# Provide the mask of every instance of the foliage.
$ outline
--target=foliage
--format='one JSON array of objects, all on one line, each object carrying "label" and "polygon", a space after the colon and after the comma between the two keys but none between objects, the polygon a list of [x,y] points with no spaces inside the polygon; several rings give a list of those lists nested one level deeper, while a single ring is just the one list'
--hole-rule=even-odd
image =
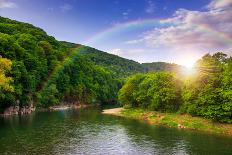
[{"label": "foliage", "polygon": [[83,56],[91,61],[95,62],[97,64],[105,67],[113,71],[114,76],[115,76],[119,78],[126,77],[135,73],[145,72],[146,70],[147,69],[137,62],[123,58],[118,56],[101,51],[97,50],[93,48],[87,47],[85,47],[81,49],[79,54],[83,55]]},{"label": "foliage", "polygon": [[141,65],[145,68],[147,72],[156,71],[166,71],[170,72],[179,73],[181,72],[182,67],[176,64],[172,64],[164,62],[154,62],[150,63],[142,63]]},{"label": "foliage", "polygon": [[[12,81],[13,83],[12,77],[10,77],[8,76],[9,72],[11,69],[12,62],[9,60],[0,56],[0,106],[3,107],[7,107],[12,101],[14,104],[14,99],[13,99],[11,94],[14,90],[12,86]],[[3,110],[1,109],[0,109],[1,112]]]},{"label": "foliage", "polygon": [[219,121],[232,123],[232,97],[231,99],[232,91],[231,74],[232,70],[231,63],[231,59],[226,56],[225,54],[221,53],[217,53],[213,55],[207,54],[200,59],[196,64],[197,70],[198,70],[195,77],[193,77],[187,81],[183,90],[183,99],[184,103],[183,110],[193,115],[204,116],[204,117],[213,119]]},{"label": "foliage", "polygon": [[[142,72],[144,69],[136,62],[121,58],[117,56],[105,53],[89,47],[66,42],[60,42],[49,36],[41,29],[29,24],[16,21],[6,18],[0,17],[0,55],[12,61],[12,68],[11,73],[12,79],[12,87],[15,91],[10,91],[6,93],[1,93],[5,96],[5,100],[1,100],[0,109],[12,105],[18,104],[22,106],[30,104],[34,102],[34,104],[38,103],[39,106],[48,106],[57,104],[62,100],[78,100],[78,102],[105,102],[110,101],[115,102],[117,98],[117,91],[121,86],[123,81],[122,77],[124,77],[135,72]],[[75,58],[76,52],[84,58]],[[2,80],[7,78],[1,78]]]},{"label": "foliage", "polygon": [[179,110],[180,113],[188,113],[197,116],[201,116],[212,119],[217,121],[231,123],[232,121],[232,79],[231,81],[232,73],[232,59],[225,54],[220,52],[212,55],[207,54],[197,61],[195,68],[195,74],[191,76],[182,77],[181,81],[177,80],[169,73],[157,73],[139,74],[131,77],[127,80],[125,84],[119,92],[119,99],[124,105],[128,105],[134,107],[139,107],[148,108],[153,110],[170,111],[174,111]]},{"label": "foliage", "polygon": [[119,81],[112,76],[112,72],[83,58],[82,56],[76,55],[73,59],[68,61],[54,74],[46,87],[41,91],[40,95],[40,100],[41,106],[48,106],[56,104],[60,101],[76,102],[77,101],[83,103],[106,103],[113,102],[117,97],[117,92],[120,86]]},{"label": "foliage", "polygon": [[7,91],[11,92],[13,91],[13,87],[10,85],[12,81],[12,78],[11,77],[7,77],[6,75],[9,70],[11,70],[11,68],[12,62],[9,60],[5,58],[2,58],[0,55],[0,91],[2,94],[2,91]]},{"label": "foliage", "polygon": [[139,107],[148,108],[153,110],[166,111],[176,111],[180,105],[181,91],[180,92],[181,87],[180,83],[175,77],[173,74],[166,72],[155,72],[157,73],[138,74],[131,77],[127,80],[125,84],[119,92],[119,99],[123,104],[132,106],[133,107]]},{"label": "foliage", "polygon": [[40,90],[43,84],[57,65],[59,61],[60,63],[67,55],[65,51],[72,50],[62,43],[56,40],[52,37],[47,35],[43,30],[27,23],[23,23],[12,20],[6,18],[0,17],[0,54],[1,56],[10,60],[12,64],[11,69],[12,67],[11,74],[12,78],[6,79],[4,76],[1,80],[9,81],[13,81],[11,86],[14,91],[3,92],[4,99],[1,99],[0,109],[1,109],[7,106],[16,104],[16,100],[20,105],[20,106],[27,105],[34,101],[35,101],[36,92]]}]

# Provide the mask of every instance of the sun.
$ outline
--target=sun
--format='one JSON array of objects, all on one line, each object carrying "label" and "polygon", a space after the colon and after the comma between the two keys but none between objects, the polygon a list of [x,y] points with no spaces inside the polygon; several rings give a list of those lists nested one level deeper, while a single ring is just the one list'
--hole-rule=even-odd
[{"label": "sun", "polygon": [[179,64],[183,66],[188,69],[190,69],[194,68],[194,66],[196,62],[196,60],[192,57],[184,57],[186,58],[182,58],[182,61],[181,59]]},{"label": "sun", "polygon": [[189,61],[191,60],[184,62],[182,65],[188,69],[192,69],[194,67],[195,61]]},{"label": "sun", "polygon": [[179,63],[179,64],[183,66],[183,71],[182,69],[183,74],[189,76],[195,74],[195,68],[194,68],[196,61],[193,57],[184,57],[186,58],[182,58]]}]

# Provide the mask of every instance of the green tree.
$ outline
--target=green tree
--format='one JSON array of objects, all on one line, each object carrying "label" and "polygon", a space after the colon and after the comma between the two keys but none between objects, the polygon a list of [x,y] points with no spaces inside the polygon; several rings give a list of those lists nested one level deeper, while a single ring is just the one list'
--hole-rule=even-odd
[{"label": "green tree", "polygon": [[5,58],[2,58],[0,55],[0,92],[3,91],[8,91],[12,92],[13,90],[13,86],[11,84],[13,80],[12,77],[10,77],[6,76],[7,72],[11,70],[11,68],[12,62],[9,60]]},{"label": "green tree", "polygon": [[202,116],[208,118],[223,122],[231,122],[232,116],[231,112],[232,106],[232,101],[230,96],[231,92],[231,81],[229,80],[231,76],[231,60],[225,54],[221,53],[217,53],[213,55],[208,54],[202,57],[197,63],[197,75],[188,80],[188,81],[185,85],[183,93],[183,100],[184,102],[182,110],[194,115]]},{"label": "green tree", "polygon": [[119,92],[119,99],[121,103],[125,105],[129,105],[133,107],[139,107],[148,108],[153,110],[164,111],[177,111],[180,105],[181,92],[181,88],[180,81],[175,78],[175,76],[170,73],[166,72],[153,72],[155,73],[139,74],[131,77],[127,80],[125,84]]}]

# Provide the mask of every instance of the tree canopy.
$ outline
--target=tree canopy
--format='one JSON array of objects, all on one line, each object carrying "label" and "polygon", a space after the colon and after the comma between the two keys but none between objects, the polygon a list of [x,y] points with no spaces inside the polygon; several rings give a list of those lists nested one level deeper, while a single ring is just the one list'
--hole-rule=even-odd
[{"label": "tree canopy", "polygon": [[131,77],[127,80],[125,84],[119,92],[119,100],[120,100],[122,104],[129,105],[133,107],[139,107],[148,108],[152,110],[165,111],[169,111],[169,112],[178,110],[180,104],[181,92],[180,94],[181,87],[180,82],[173,74],[166,72],[153,72],[155,73],[139,74],[135,75]]}]

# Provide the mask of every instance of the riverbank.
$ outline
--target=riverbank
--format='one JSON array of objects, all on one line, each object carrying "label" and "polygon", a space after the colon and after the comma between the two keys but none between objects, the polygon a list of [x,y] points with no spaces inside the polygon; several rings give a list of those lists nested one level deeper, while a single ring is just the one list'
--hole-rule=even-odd
[{"label": "riverbank", "polygon": [[51,106],[47,108],[43,108],[39,107],[37,108],[34,106],[33,105],[21,107],[17,106],[12,106],[5,109],[3,113],[0,114],[0,117],[8,117],[14,115],[27,115],[32,113],[36,110],[37,111],[58,111],[72,109],[78,109],[91,107],[95,106],[99,106],[100,105],[83,104],[59,104],[61,105]]},{"label": "riverbank", "polygon": [[8,108],[4,109],[2,113],[0,113],[0,116],[5,116],[3,117],[7,116],[16,115],[21,115],[30,114],[36,110],[36,107],[31,104],[31,105],[20,107],[18,105],[14,106],[6,107]]},{"label": "riverbank", "polygon": [[52,106],[48,108],[48,109],[52,111],[56,111],[59,110],[57,111],[61,110],[74,109],[76,109],[86,108],[92,106],[94,105],[86,104],[60,104],[62,105]]},{"label": "riverbank", "polygon": [[117,108],[113,109],[108,109],[103,111],[104,114],[108,114],[120,116],[135,119],[146,121],[147,123],[155,125],[160,125],[177,128],[182,129],[195,130],[207,132],[232,136],[232,124],[227,124],[215,122],[211,121],[213,120],[206,119],[199,117],[195,117],[185,114],[184,115],[173,113],[164,113],[152,111],[150,111],[142,109],[132,109]]},{"label": "riverbank", "polygon": [[121,114],[121,110],[122,112],[123,108],[115,108],[111,109],[107,109],[103,110],[103,112],[101,113],[106,114],[116,115],[120,116]]}]

